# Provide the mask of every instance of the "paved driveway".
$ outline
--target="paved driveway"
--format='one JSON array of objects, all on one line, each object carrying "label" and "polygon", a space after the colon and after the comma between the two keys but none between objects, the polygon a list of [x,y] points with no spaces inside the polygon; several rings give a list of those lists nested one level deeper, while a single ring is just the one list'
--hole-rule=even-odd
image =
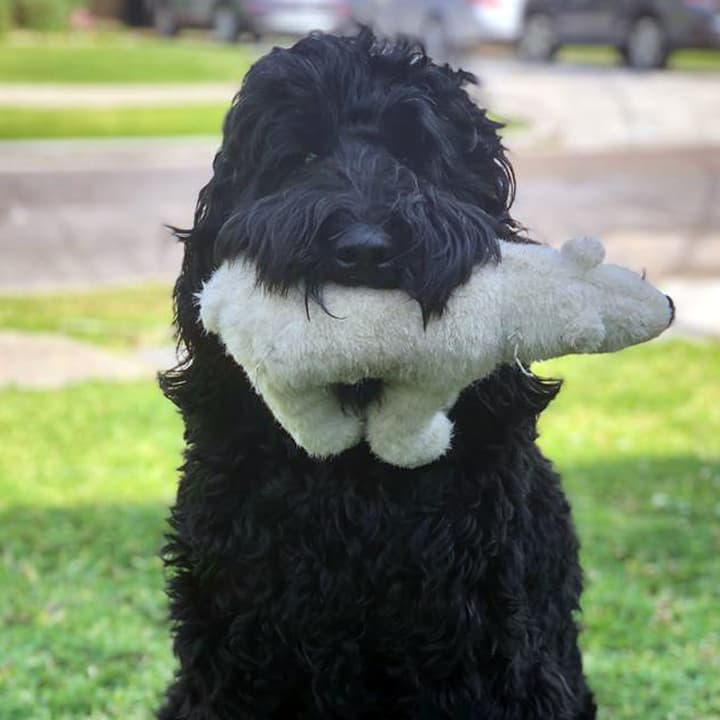
[{"label": "paved driveway", "polygon": [[[185,141],[150,143],[136,142],[113,143],[32,143],[0,147],[0,291],[90,285],[106,282],[134,282],[154,278],[171,279],[177,271],[181,251],[162,224],[189,225],[198,189],[209,179],[214,143]],[[596,234],[604,240],[616,260],[648,268],[655,276],[720,274],[720,147],[593,153],[513,152],[518,180],[516,215],[537,239],[554,244],[577,234]]]}]

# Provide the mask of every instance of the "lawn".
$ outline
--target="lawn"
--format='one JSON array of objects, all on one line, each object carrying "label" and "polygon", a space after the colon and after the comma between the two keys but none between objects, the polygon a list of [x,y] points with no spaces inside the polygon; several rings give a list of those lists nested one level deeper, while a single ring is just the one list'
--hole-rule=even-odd
[{"label": "lawn", "polygon": [[[10,107],[0,108],[0,140],[79,138],[90,138],[213,135],[220,138],[224,116],[230,106],[229,102],[222,105],[188,105],[184,107],[173,107],[67,108],[24,108]],[[505,125],[505,133],[512,133],[527,126],[522,120],[493,117]]]},{"label": "lawn", "polygon": [[[0,629],[3,639],[0,673],[3,720],[146,719],[173,667],[165,621],[161,566],[157,559],[180,452],[181,423],[151,382],[124,384],[87,384],[52,392],[0,391],[0,548],[0,586],[12,589],[0,594]],[[606,720],[713,720],[720,717],[720,698],[715,690],[720,660],[720,629],[717,624],[720,568],[720,344],[669,341],[629,350],[616,356],[566,359],[541,366],[542,373],[566,376],[566,388],[541,421],[542,445],[564,474],[582,540],[588,587],[584,603],[586,664]],[[64,327],[48,319],[49,310],[34,309],[24,327]]]},{"label": "lawn", "polygon": [[[668,65],[670,69],[674,70],[694,72],[713,71],[720,71],[720,51],[699,49],[697,50],[684,50],[673,53],[670,57]],[[615,49],[608,47],[576,46],[569,46],[560,50],[558,57],[559,61],[578,64],[617,66],[620,62],[620,55]]]},{"label": "lawn", "polygon": [[81,340],[119,349],[131,350],[136,348],[166,345],[172,341],[171,322],[172,318],[171,299],[171,287],[160,284],[150,284],[133,287],[124,287],[81,292],[26,296],[0,296],[0,329],[33,332],[56,332]]},{"label": "lawn", "polygon": [[0,109],[0,140],[70,138],[137,137],[207,135],[220,137],[223,118],[229,107],[229,102],[222,105],[188,105],[184,107],[167,107],[59,108],[30,108],[8,107]]},{"label": "lawn", "polygon": [[254,47],[247,45],[226,45],[196,40],[170,40],[130,33],[58,33],[54,34],[14,33],[5,41],[0,43],[0,83],[200,83],[222,83],[239,84],[256,54]]}]

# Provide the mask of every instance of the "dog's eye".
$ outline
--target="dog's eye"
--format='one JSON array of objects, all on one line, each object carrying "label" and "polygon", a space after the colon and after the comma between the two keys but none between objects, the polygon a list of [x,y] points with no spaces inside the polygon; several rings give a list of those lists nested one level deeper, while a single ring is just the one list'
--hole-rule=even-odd
[{"label": "dog's eye", "polygon": [[305,165],[309,165],[313,163],[318,159],[318,155],[315,153],[311,152],[307,154],[306,154],[304,158],[304,163]]}]

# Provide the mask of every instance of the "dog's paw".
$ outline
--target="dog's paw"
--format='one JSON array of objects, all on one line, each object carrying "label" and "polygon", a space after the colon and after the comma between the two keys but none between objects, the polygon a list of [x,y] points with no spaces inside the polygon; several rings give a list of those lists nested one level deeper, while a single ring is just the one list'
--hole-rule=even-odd
[{"label": "dog's paw", "polygon": [[411,469],[431,463],[443,455],[450,449],[452,436],[453,424],[443,412],[436,412],[426,424],[416,431],[410,432],[400,424],[388,429],[387,423],[383,422],[379,414],[368,414],[367,440],[373,453],[383,461],[399,467]]}]

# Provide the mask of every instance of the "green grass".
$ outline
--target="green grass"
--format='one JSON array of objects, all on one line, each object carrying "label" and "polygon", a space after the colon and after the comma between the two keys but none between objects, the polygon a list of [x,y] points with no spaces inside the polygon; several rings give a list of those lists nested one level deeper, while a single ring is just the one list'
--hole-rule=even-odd
[{"label": "green grass", "polygon": [[241,45],[227,46],[203,41],[167,40],[128,33],[80,33],[52,34],[16,33],[0,44],[0,83],[173,83],[226,82],[239,84],[254,57],[253,49]]},{"label": "green grass", "polygon": [[[558,57],[559,61],[580,64],[614,66],[619,64],[620,57],[617,51],[609,47],[579,46],[569,46],[560,50]],[[696,72],[701,71],[720,71],[720,50],[684,50],[673,53],[669,61],[669,67],[676,70]]]},{"label": "green grass", "polygon": [[182,107],[59,108],[25,108],[7,107],[0,109],[0,140],[70,138],[138,137],[206,135],[220,136],[223,118],[229,107],[229,102],[222,105],[189,105]]},{"label": "green grass", "polygon": [[170,286],[151,284],[141,286],[33,296],[0,296],[0,329],[34,332],[57,332],[81,340],[120,349],[130,349],[167,344],[172,341],[171,323],[172,313]]},{"label": "green grass", "polygon": [[[0,588],[0,633],[3,638],[0,675],[3,720],[146,719],[173,667],[165,622],[161,570],[157,558],[179,458],[181,426],[174,412],[151,382],[122,385],[88,384],[53,392],[0,391]],[[566,376],[565,390],[541,420],[541,444],[563,472],[582,540],[588,588],[584,600],[586,665],[606,720],[714,720],[720,716],[720,696],[714,691],[720,662],[720,628],[717,623],[720,569],[720,347],[719,343],[659,342],[610,357],[564,359],[543,365],[542,372]]]},{"label": "green grass", "polygon": [[715,690],[720,659],[720,626],[717,622],[717,604],[720,594],[720,344],[659,342],[615,356],[566,359],[546,364],[541,370],[566,377],[565,390],[541,422],[543,448],[564,473],[582,540],[587,589],[584,599],[588,672],[599,695],[605,720],[647,718],[662,720],[709,720],[720,716],[720,697]]},{"label": "green grass", "polygon": [[3,438],[0,471],[0,614],[3,651],[0,660],[0,694],[3,720],[147,719],[160,687],[169,679],[172,666],[162,594],[162,574],[157,552],[162,543],[163,519],[172,494],[174,467],[178,464],[181,432],[177,416],[151,383],[122,385],[87,385],[60,392],[34,393],[7,391],[0,393],[0,432]]}]

